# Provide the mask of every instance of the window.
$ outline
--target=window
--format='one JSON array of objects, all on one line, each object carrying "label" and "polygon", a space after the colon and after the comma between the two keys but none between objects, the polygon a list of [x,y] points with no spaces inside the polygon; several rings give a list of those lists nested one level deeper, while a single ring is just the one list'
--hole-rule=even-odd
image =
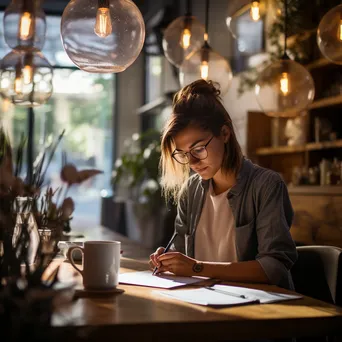
[{"label": "window", "polygon": [[[47,16],[47,36],[43,51],[44,55],[54,67],[53,85],[54,89],[53,94],[47,103],[34,109],[35,117],[34,137],[35,155],[37,155],[47,141],[52,137],[57,137],[65,128],[65,135],[50,165],[46,179],[55,189],[61,185],[59,174],[61,169],[62,157],[62,152],[66,152],[68,162],[74,163],[78,169],[95,168],[102,170],[103,174],[96,176],[83,184],[69,190],[68,195],[74,199],[76,208],[74,218],[71,224],[72,229],[86,225],[96,225],[100,223],[100,211],[101,195],[110,189],[110,181],[112,165],[113,129],[113,116],[115,88],[114,74],[90,74],[75,68],[64,51],[60,37],[60,18]],[[0,99],[0,124],[4,126],[15,146],[18,142],[21,132],[27,132],[27,109],[12,105],[5,101]],[[0,56],[2,57],[11,50],[6,45],[0,30]],[[0,14],[0,23],[4,14]]]}]

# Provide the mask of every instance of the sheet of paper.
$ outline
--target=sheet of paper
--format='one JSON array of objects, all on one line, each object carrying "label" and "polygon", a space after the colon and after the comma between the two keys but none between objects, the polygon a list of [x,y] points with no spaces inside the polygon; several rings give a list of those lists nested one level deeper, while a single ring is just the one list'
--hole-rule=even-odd
[{"label": "sheet of paper", "polygon": [[176,276],[171,274],[153,275],[151,271],[142,271],[138,272],[132,272],[121,274],[119,276],[119,283],[145,286],[149,287],[166,288],[168,289],[196,283],[200,282],[208,278],[194,277],[184,277]]},{"label": "sheet of paper", "polygon": [[272,303],[282,301],[297,299],[301,298],[304,296],[297,295],[293,295],[283,294],[255,289],[251,289],[243,287],[232,286],[222,285],[215,285],[211,288],[223,291],[228,291],[229,293],[233,293],[239,295],[244,295],[248,299],[255,299],[259,300],[261,304]]},{"label": "sheet of paper", "polygon": [[170,291],[166,292],[160,291],[156,291],[158,294],[175,299],[195,304],[210,306],[228,306],[245,305],[254,303],[258,303],[258,300],[241,298],[221,293],[221,292],[210,290],[206,288],[198,288],[200,289]]}]

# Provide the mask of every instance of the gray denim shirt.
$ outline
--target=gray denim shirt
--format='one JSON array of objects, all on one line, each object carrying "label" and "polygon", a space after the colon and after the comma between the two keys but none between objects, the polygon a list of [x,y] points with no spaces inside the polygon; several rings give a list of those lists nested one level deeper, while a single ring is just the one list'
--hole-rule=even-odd
[{"label": "gray denim shirt", "polygon": [[[290,269],[297,259],[297,253],[295,244],[289,232],[293,217],[293,212],[286,185],[278,173],[254,164],[249,159],[244,159],[241,169],[237,177],[237,183],[227,194],[227,205],[231,206],[235,221],[236,231],[236,249],[238,261],[256,260],[260,263],[271,283],[284,288],[294,289]],[[199,175],[192,175],[184,187],[183,187],[178,205],[175,223],[175,229],[178,233],[172,248],[191,257],[195,256],[195,240],[196,228],[198,224],[208,189],[209,181],[203,181]]]}]

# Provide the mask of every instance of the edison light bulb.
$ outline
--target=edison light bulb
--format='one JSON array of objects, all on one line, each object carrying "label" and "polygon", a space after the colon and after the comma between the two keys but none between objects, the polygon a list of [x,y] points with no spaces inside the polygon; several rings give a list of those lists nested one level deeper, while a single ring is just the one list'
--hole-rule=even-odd
[{"label": "edison light bulb", "polygon": [[272,117],[295,117],[299,115],[313,102],[315,92],[314,81],[309,71],[302,65],[289,59],[282,59],[274,62],[261,71],[255,85],[256,99],[260,107],[265,114]]},{"label": "edison light bulb", "polygon": [[251,5],[250,12],[251,19],[254,21],[258,21],[260,18],[260,7],[259,1],[253,1]]},{"label": "edison light bulb", "polygon": [[19,34],[20,39],[25,40],[31,39],[33,35],[33,21],[31,13],[27,12],[23,12],[20,19]]},{"label": "edison light bulb", "polygon": [[96,35],[102,38],[104,38],[108,36],[112,33],[112,26],[111,22],[110,11],[108,7],[99,7],[97,11],[96,20],[94,31]]},{"label": "edison light bulb", "polygon": [[209,79],[208,78],[209,72],[209,66],[207,61],[202,61],[200,69],[201,74],[201,78],[205,80]]},{"label": "edison light bulb", "polygon": [[329,11],[324,15],[320,22],[318,26],[317,35],[317,43],[321,53],[323,54],[323,56],[333,63],[337,64],[342,65],[342,3]]},{"label": "edison light bulb", "polygon": [[186,27],[183,31],[182,36],[182,42],[181,44],[184,49],[185,49],[189,48],[190,44],[191,36],[191,31],[187,28]]},{"label": "edison light bulb", "polygon": [[289,92],[289,82],[288,73],[284,72],[281,74],[280,85],[280,89],[283,95],[286,96]]}]

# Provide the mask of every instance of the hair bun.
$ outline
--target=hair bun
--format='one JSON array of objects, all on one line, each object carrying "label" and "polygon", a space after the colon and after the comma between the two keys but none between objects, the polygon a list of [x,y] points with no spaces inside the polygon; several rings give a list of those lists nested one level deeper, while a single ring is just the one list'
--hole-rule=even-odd
[{"label": "hair bun", "polygon": [[211,81],[206,81],[202,79],[195,81],[189,85],[191,89],[190,88],[190,92],[193,94],[199,94],[212,95],[216,97],[220,97],[221,92],[219,89],[219,84],[210,80]]}]

